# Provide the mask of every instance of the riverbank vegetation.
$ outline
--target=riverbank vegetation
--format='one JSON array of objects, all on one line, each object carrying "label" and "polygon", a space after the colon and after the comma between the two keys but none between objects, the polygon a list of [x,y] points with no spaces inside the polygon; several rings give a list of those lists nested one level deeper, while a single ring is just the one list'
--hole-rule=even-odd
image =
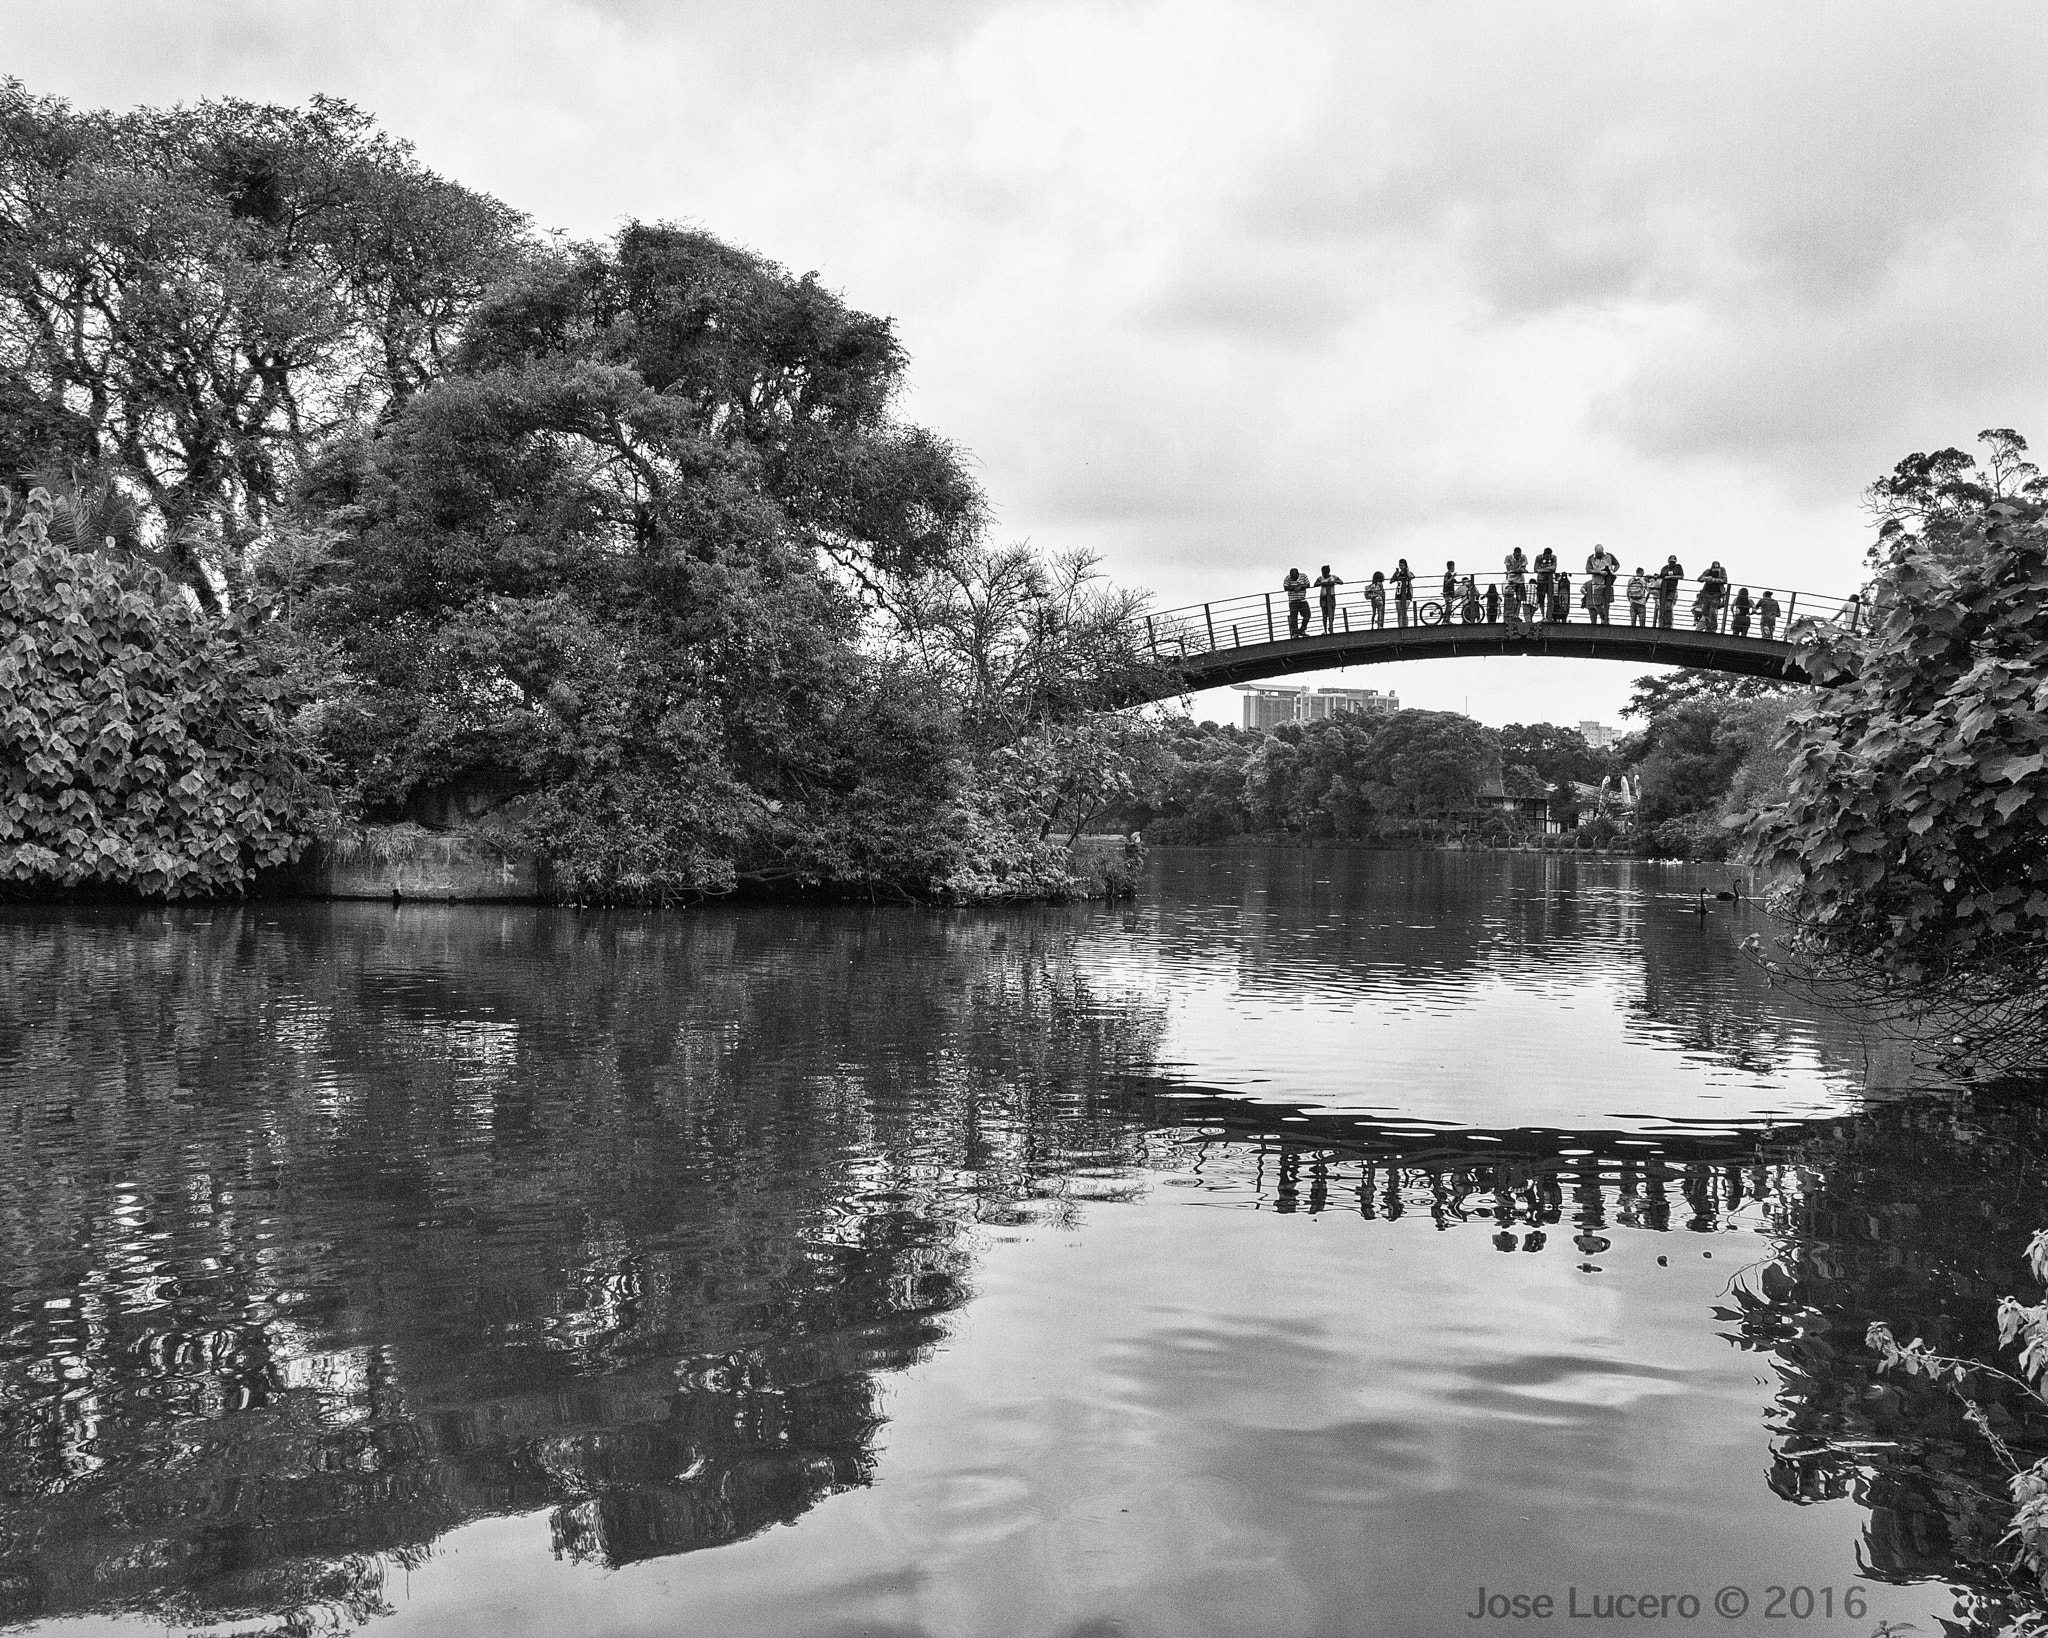
[{"label": "riverbank vegetation", "polygon": [[1865,1004],[1888,1005],[1939,1028],[1960,1063],[2035,1074],[2048,1062],[2048,605],[2048,483],[2024,457],[2025,441],[2002,429],[1982,435],[1989,455],[1980,463],[1957,449],[1911,457],[1872,493],[1882,517],[1867,630],[1826,635],[1806,663],[1830,684],[1789,720],[1783,799],[1758,807],[1747,840],[1761,857],[1786,865],[1793,881],[1781,904],[1796,930],[1794,962],[1808,978],[1845,987]]},{"label": "riverbank vegetation", "polygon": [[[292,109],[230,101],[112,114],[78,110],[9,82],[0,92],[0,351],[0,470],[35,511],[8,548],[13,603],[0,617],[0,716],[25,759],[7,796],[0,880],[16,892],[93,888],[172,894],[235,889],[337,825],[408,819],[476,827],[541,856],[560,892],[579,901],[665,902],[746,890],[982,901],[1081,892],[1068,842],[1137,779],[1143,736],[1109,713],[1141,671],[1123,595],[1078,557],[1054,563],[991,542],[989,512],[960,450],[894,412],[908,360],[889,322],[706,232],[633,222],[606,244],[564,244],[499,202],[433,174],[362,112],[330,98]],[[189,690],[162,704],[103,640],[118,625]],[[174,769],[155,743],[173,722],[183,734]],[[216,795],[251,804],[244,822],[215,811]],[[162,762],[168,804],[142,812]]]}]

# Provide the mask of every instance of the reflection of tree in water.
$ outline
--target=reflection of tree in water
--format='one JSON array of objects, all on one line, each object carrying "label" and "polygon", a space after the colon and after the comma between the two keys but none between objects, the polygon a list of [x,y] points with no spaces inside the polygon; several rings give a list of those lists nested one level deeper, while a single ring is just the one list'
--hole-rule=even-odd
[{"label": "reflection of tree in water", "polygon": [[[1171,852],[1162,868],[1199,881],[1204,913],[1159,918],[1162,960],[1182,960],[1206,954],[1220,936],[1226,940],[1247,991],[1293,987],[1305,967],[1327,981],[1371,973],[1457,973],[1543,945],[1550,957],[1592,936],[1621,937],[1635,914],[1627,894],[1611,890],[1628,866],[1588,867],[1558,856],[1476,853],[1215,849]],[[1135,913],[1142,921],[1153,913],[1142,902]]]},{"label": "reflection of tree in water", "polygon": [[1073,974],[1060,917],[936,918],[899,913],[665,918],[426,910],[243,911],[167,916],[127,912],[16,920],[0,932],[0,1063],[9,1066],[0,1274],[0,1621],[127,1606],[197,1621],[222,1612],[313,1609],[358,1619],[380,1606],[382,1564],[479,1515],[551,1508],[558,1550],[617,1563],[739,1539],[872,1476],[878,1376],[919,1359],[967,1293],[969,1224],[1057,1209],[1067,1171],[1134,1159],[1142,1131],[1103,1091],[1155,1054],[1157,1019],[1125,998],[1097,998]]},{"label": "reflection of tree in water", "polygon": [[[1985,1099],[1903,1103],[1821,1129],[1788,1157],[1795,1182],[1772,1202],[1775,1259],[1741,1287],[1726,1318],[1739,1345],[1772,1353],[1782,1381],[1770,1483],[1782,1496],[1803,1502],[1850,1494],[1869,1511],[1864,1547],[1870,1573],[1887,1580],[1946,1579],[1963,1589],[1955,1631],[1998,1632],[2019,1608],[2040,1609],[2040,1590],[2011,1575],[2015,1551],[2000,1540],[2012,1518],[2005,1471],[1954,1395],[1919,1378],[1880,1372],[1863,1336],[1871,1320],[1885,1319],[1900,1338],[1921,1337],[1942,1353],[1998,1361],[1994,1308],[1999,1297],[2036,1290],[2022,1252],[2031,1230],[2048,1222],[2048,1118],[2036,1100]],[[2014,1388],[1980,1372],[1970,1386],[1993,1430],[2027,1461],[2048,1452],[2048,1417]]]}]

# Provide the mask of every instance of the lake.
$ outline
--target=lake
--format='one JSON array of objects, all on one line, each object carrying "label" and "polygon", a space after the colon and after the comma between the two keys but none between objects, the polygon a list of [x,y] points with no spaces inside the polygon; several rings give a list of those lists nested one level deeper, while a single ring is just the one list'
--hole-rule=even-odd
[{"label": "lake", "polygon": [[[2001,1615],[2003,1470],[1952,1394],[1877,1371],[1867,1323],[1989,1358],[1999,1295],[2036,1296],[2022,1251],[2048,1214],[2043,1115],[2030,1100],[1925,1084],[1883,1035],[1774,986],[1740,948],[1763,912],[1711,898],[1728,870],[1487,853],[1162,850],[1137,902],[992,912],[783,907],[648,913],[324,903],[0,909],[0,1625],[49,1633],[641,1634],[1299,1638],[1566,1630],[1873,1633],[1883,1623],[1993,1631]],[[1988,1415],[2023,1452],[2048,1440],[2010,1395]]]}]

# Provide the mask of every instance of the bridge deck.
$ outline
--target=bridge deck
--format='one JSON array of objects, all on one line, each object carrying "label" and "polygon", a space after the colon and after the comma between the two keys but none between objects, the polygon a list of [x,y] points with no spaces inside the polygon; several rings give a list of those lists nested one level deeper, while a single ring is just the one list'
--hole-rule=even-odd
[{"label": "bridge deck", "polygon": [[1512,632],[1505,625],[1481,623],[1337,632],[1231,646],[1180,656],[1161,649],[1161,658],[1177,672],[1190,690],[1249,682],[1292,673],[1368,664],[1469,655],[1526,655],[1617,660],[1633,664],[1687,666],[1773,679],[1805,680],[1795,644],[1781,640],[1645,626],[1558,623]]}]

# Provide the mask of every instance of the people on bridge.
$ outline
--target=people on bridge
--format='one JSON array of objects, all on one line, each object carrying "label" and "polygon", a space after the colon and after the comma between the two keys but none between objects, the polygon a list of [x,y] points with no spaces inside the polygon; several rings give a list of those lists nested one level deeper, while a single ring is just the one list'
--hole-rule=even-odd
[{"label": "people on bridge", "polygon": [[1659,571],[1657,589],[1657,626],[1666,629],[1672,628],[1679,589],[1685,577],[1684,570],[1673,553],[1667,557],[1667,562]]},{"label": "people on bridge", "polygon": [[1298,568],[1291,568],[1283,582],[1283,589],[1287,595],[1290,639],[1304,637],[1308,634],[1310,615],[1308,600],[1310,581]]},{"label": "people on bridge", "polygon": [[1531,591],[1528,582],[1517,576],[1508,583],[1504,612],[1508,636],[1532,636],[1537,610],[1531,600]]},{"label": "people on bridge", "polygon": [[1752,609],[1752,600],[1748,587],[1738,588],[1732,606],[1731,633],[1737,637],[1746,637],[1749,633]]},{"label": "people on bridge", "polygon": [[1697,589],[1691,607],[1692,628],[1697,632],[1712,632],[1715,624],[1716,601],[1711,583],[1703,581]]},{"label": "people on bridge", "polygon": [[1528,560],[1522,548],[1518,544],[1504,558],[1504,568],[1509,580],[1525,577],[1529,567]]},{"label": "people on bridge", "polygon": [[1630,624],[1640,628],[1646,624],[1650,585],[1639,565],[1627,586],[1626,593],[1630,611]]},{"label": "people on bridge", "polygon": [[1714,560],[1703,574],[1701,582],[1703,590],[1707,591],[1712,629],[1719,629],[1728,596],[1728,575],[1719,560]]},{"label": "people on bridge", "polygon": [[1458,587],[1458,606],[1460,619],[1467,624],[1478,623],[1482,617],[1483,609],[1474,578],[1470,573],[1461,578]]},{"label": "people on bridge", "polygon": [[1552,584],[1552,595],[1547,617],[1552,623],[1565,623],[1569,622],[1571,585],[1568,575],[1560,571],[1555,574]]},{"label": "people on bridge", "polygon": [[1852,594],[1845,604],[1839,617],[1839,623],[1847,630],[1853,633],[1859,631],[1862,625],[1863,601],[1860,592]]},{"label": "people on bridge", "polygon": [[1492,625],[1500,622],[1502,601],[1500,588],[1489,581],[1485,594],[1485,620]]},{"label": "people on bridge", "polygon": [[1766,640],[1774,639],[1776,626],[1781,610],[1772,592],[1766,588],[1756,606],[1761,636]]},{"label": "people on bridge", "polygon": [[1593,623],[1605,625],[1610,623],[1609,613],[1613,599],[1614,589],[1621,565],[1618,557],[1597,542],[1586,563],[1588,583],[1581,597]]},{"label": "people on bridge", "polygon": [[1365,588],[1365,599],[1369,610],[1371,628],[1375,630],[1384,629],[1387,591],[1384,573],[1375,570]]},{"label": "people on bridge", "polygon": [[1397,620],[1398,627],[1405,629],[1410,623],[1410,611],[1413,600],[1413,573],[1405,557],[1400,559],[1391,578],[1394,586]]},{"label": "people on bridge", "polygon": [[1329,564],[1324,564],[1314,584],[1318,591],[1323,633],[1330,634],[1335,630],[1337,597],[1337,587],[1344,583],[1341,578],[1334,575]]},{"label": "people on bridge", "polygon": [[1454,617],[1453,612],[1456,606],[1457,590],[1457,581],[1456,564],[1447,560],[1441,586],[1441,598],[1443,606],[1443,620],[1447,623]]},{"label": "people on bridge", "polygon": [[1535,597],[1539,619],[1543,617],[1551,602],[1557,563],[1556,553],[1547,546],[1534,559]]}]

